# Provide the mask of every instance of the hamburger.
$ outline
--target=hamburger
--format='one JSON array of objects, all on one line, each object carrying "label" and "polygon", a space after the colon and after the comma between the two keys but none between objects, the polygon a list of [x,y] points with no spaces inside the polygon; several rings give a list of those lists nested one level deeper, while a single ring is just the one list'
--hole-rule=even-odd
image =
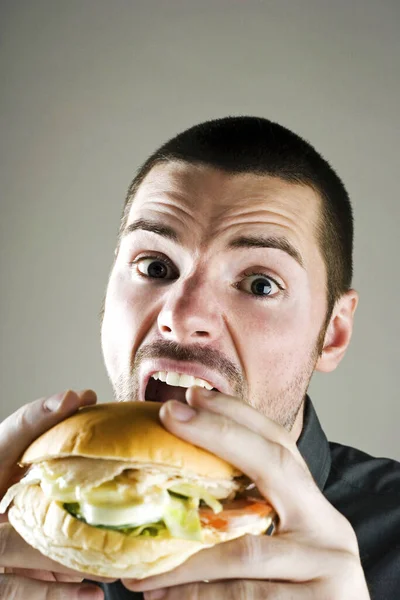
[{"label": "hamburger", "polygon": [[31,444],[20,459],[19,465],[30,468],[21,480],[9,488],[0,504],[0,512],[8,511],[8,520],[26,542],[50,558],[68,567],[88,574],[114,578],[143,578],[173,569],[199,550],[248,534],[261,534],[273,528],[274,512],[265,500],[250,495],[251,482],[233,466],[222,459],[173,435],[162,426],[159,418],[160,402],[142,402],[106,403],[84,407],[43,434]]}]

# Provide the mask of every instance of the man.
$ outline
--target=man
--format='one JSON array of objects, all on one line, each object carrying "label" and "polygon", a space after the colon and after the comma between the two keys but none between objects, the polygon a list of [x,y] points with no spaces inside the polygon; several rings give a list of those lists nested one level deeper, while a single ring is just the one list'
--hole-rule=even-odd
[{"label": "man", "polygon": [[[164,403],[160,413],[164,426],[175,434],[209,450],[233,463],[256,482],[259,493],[272,503],[280,519],[274,536],[247,536],[200,552],[172,572],[143,580],[100,584],[107,600],[141,597],[139,591],[145,591],[145,600],[189,598],[217,600],[246,598],[358,600],[398,598],[400,587],[400,466],[394,460],[373,458],[357,450],[327,441],[306,391],[314,370],[329,372],[337,367],[349,345],[358,296],[351,287],[353,230],[352,210],[345,187],[331,167],[309,144],[290,131],[263,118],[233,117],[200,124],[173,138],[153,154],[140,169],[128,191],[115,256],[102,313],[102,350],[117,401],[156,399]],[[71,393],[57,398],[61,405],[57,413],[43,413],[43,400],[28,406],[1,425],[0,443],[7,451],[7,480],[18,455],[34,437],[93,397],[89,392],[80,396]],[[59,598],[68,589],[71,598],[80,591],[80,583],[49,583],[31,573],[20,573],[21,557],[29,557],[32,568],[56,571],[55,563],[40,558],[9,533],[2,564],[8,568],[2,583],[18,597]],[[164,385],[155,399],[143,385],[151,367],[175,373],[188,372],[210,381],[219,392]],[[93,598],[100,589],[86,588]]]}]

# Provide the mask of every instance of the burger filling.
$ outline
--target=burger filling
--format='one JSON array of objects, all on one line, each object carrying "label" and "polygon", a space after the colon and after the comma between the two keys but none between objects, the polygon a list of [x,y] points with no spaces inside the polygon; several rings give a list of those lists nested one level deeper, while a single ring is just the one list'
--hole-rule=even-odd
[{"label": "burger filling", "polygon": [[264,519],[267,527],[271,517],[272,509],[263,499],[244,497],[233,501],[234,496],[244,490],[244,480],[227,481],[183,476],[167,467],[148,465],[128,465],[120,461],[101,460],[79,457],[70,457],[46,461],[32,467],[22,480],[10,488],[0,504],[0,512],[4,512],[22,485],[39,485],[46,497],[58,503],[72,516],[92,526],[105,529],[116,530],[131,536],[171,537],[202,541],[202,529],[207,528],[228,532],[236,528],[246,528]]}]

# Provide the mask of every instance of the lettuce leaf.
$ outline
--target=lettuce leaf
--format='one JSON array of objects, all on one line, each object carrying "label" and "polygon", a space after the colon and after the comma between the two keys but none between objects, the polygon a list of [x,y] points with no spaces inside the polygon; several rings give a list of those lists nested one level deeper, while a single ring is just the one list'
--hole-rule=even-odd
[{"label": "lettuce leaf", "polygon": [[146,524],[141,526],[135,527],[123,526],[125,527],[103,526],[96,526],[101,529],[109,529],[119,531],[119,532],[132,537],[161,537],[161,535],[166,536],[164,535],[169,533],[164,523],[160,522],[158,523]]},{"label": "lettuce leaf", "polygon": [[63,508],[73,516],[79,519],[84,521],[84,520],[80,513],[80,507],[79,503],[63,503]]},{"label": "lettuce leaf", "polygon": [[194,484],[182,483],[180,484],[175,484],[168,488],[168,491],[190,498],[203,500],[213,511],[214,513],[218,513],[222,511],[222,504],[204,488]]},{"label": "lettuce leaf", "polygon": [[171,495],[170,502],[164,509],[164,521],[172,537],[183,539],[198,541],[202,541],[202,536],[201,525],[196,501],[180,499]]}]

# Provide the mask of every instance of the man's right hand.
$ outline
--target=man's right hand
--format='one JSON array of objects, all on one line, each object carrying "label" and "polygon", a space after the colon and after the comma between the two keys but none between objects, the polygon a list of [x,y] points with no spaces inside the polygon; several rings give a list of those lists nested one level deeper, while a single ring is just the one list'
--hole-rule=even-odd
[{"label": "man's right hand", "polygon": [[[49,559],[27,544],[17,533],[8,521],[7,515],[0,515],[0,600],[84,600],[99,600],[103,598],[103,592],[97,586],[81,583],[86,576]],[[90,390],[76,392],[68,391],[46,398],[42,398],[21,408],[0,423],[0,500],[11,485],[21,479],[24,473],[17,463],[23,452],[36,438],[56,424],[74,413],[79,407],[96,403],[96,393]],[[108,579],[90,576],[90,580],[113,581]]]}]

